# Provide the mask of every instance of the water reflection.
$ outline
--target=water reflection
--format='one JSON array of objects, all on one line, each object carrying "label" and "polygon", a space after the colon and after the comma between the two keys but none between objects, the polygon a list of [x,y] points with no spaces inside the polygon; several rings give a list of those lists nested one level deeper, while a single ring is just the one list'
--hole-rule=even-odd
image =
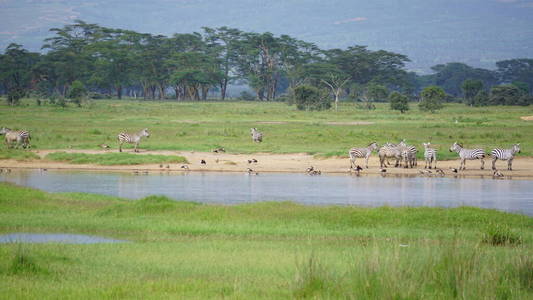
[{"label": "water reflection", "polygon": [[361,176],[333,175],[311,176],[299,174],[264,173],[254,177],[243,173],[199,173],[193,172],[169,173],[165,172],[146,175],[135,175],[128,173],[65,171],[14,171],[8,174],[4,173],[0,174],[0,180],[37,188],[52,192],[84,192],[105,194],[127,198],[136,199],[152,195],[165,195],[174,199],[210,203],[230,204],[263,201],[291,201],[307,204],[322,205],[403,206],[429,206],[452,207],[464,205],[496,209],[533,215],[533,181],[483,179],[435,177],[409,177],[387,174],[383,176]]}]

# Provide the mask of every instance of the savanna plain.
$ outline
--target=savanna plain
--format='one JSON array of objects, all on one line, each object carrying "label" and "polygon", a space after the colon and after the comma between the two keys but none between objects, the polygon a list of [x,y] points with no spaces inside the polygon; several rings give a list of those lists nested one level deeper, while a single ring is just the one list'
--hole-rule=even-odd
[{"label": "savanna plain", "polygon": [[[136,201],[94,194],[52,193],[0,183],[0,232],[77,233],[123,239],[124,243],[80,245],[66,244],[0,244],[0,296],[9,299],[94,299],[140,298],[144,299],[207,298],[269,298],[440,299],[530,299],[533,295],[533,218],[526,216],[470,207],[446,208],[305,206],[287,202],[269,202],[229,206],[202,204],[153,196]],[[519,142],[522,149],[520,156],[533,156],[533,123],[520,118],[533,115],[532,107],[466,107],[461,104],[449,104],[436,114],[419,112],[415,107],[403,115],[379,104],[371,111],[356,109],[353,104],[342,104],[337,112],[301,112],[283,103],[233,102],[211,102],[95,101],[80,108],[38,105],[28,98],[20,107],[1,106],[0,126],[29,130],[32,135],[32,151],[51,150],[59,152],[70,149],[95,150],[103,142],[116,150],[116,135],[123,130],[134,132],[148,127],[152,136],[142,142],[140,148],[150,150],[210,152],[213,148],[224,147],[228,153],[307,153],[321,157],[346,156],[350,147],[404,139],[420,148],[422,142],[430,141],[439,147],[441,159],[455,159],[456,155],[447,150],[455,140],[471,147],[506,147]],[[27,162],[51,159],[26,150],[7,150],[2,146],[0,159]],[[251,127],[258,127],[265,135],[263,143],[252,143],[249,132]],[[154,162],[183,163],[179,156],[163,155]],[[128,146],[127,153],[108,153],[134,160],[143,155],[134,155]],[[105,158],[95,157],[91,163],[100,164]]]}]

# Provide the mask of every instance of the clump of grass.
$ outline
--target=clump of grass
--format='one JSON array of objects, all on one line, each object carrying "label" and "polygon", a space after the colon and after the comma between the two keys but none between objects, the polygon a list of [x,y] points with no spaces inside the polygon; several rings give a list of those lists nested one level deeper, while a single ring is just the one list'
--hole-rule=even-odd
[{"label": "clump of grass", "polygon": [[97,129],[93,129],[91,130],[87,133],[94,135],[100,135],[103,133],[99,130]]},{"label": "clump of grass", "polygon": [[309,258],[301,262],[297,263],[297,269],[295,281],[295,285],[293,293],[296,298],[312,298],[332,290],[335,284],[334,276],[333,276],[313,253]]},{"label": "clump of grass", "polygon": [[522,243],[522,237],[518,234],[512,231],[509,227],[502,225],[491,225],[487,230],[482,239],[482,242],[495,246],[518,245]]},{"label": "clump of grass", "polygon": [[17,149],[0,149],[0,159],[13,159],[19,161],[28,161],[40,159],[40,157],[36,154],[30,151],[28,151]]},{"label": "clump of grass", "polygon": [[26,250],[20,242],[16,249],[15,254],[8,269],[8,273],[13,275],[24,274],[35,274],[44,271],[43,269],[38,266],[35,262],[34,258],[29,255],[27,248]]},{"label": "clump of grass", "polygon": [[66,162],[74,164],[87,164],[110,165],[132,165],[166,163],[188,163],[187,158],[180,156],[152,155],[139,155],[128,153],[116,153],[94,154],[75,153],[55,152],[47,155],[45,159],[53,161],[57,161]]}]

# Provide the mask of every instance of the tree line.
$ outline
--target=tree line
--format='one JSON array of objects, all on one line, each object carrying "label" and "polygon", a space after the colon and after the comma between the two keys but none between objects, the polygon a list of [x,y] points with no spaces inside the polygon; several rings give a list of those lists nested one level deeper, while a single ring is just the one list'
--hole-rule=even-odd
[{"label": "tree line", "polygon": [[[60,28],[49,29],[53,36],[44,40],[41,52],[31,52],[16,44],[10,44],[0,56],[0,94],[6,95],[9,103],[16,104],[21,97],[32,95],[41,98],[68,98],[79,104],[81,96],[85,94],[93,98],[114,96],[120,99],[125,95],[136,98],[151,99],[206,100],[210,93],[216,93],[221,100],[227,99],[229,84],[247,84],[255,94],[242,97],[265,101],[284,100],[295,101],[295,94],[313,98],[319,107],[329,107],[321,102],[333,102],[336,106],[341,97],[358,100],[363,107],[371,109],[374,101],[389,101],[405,95],[408,100],[420,98],[423,87],[438,86],[446,92],[444,100],[463,99],[468,105],[509,104],[530,104],[533,84],[533,59],[514,59],[497,62],[497,70],[476,69],[461,63],[451,63],[432,67],[434,74],[421,76],[406,70],[405,65],[409,60],[408,56],[383,50],[373,51],[364,46],[355,45],[344,49],[321,49],[315,45],[286,35],[277,36],[268,32],[263,33],[247,32],[228,27],[204,28],[201,33],[185,33],[166,36],[105,27],[79,20]],[[301,105],[305,110],[312,107]],[[494,92],[501,97],[493,97]]]}]

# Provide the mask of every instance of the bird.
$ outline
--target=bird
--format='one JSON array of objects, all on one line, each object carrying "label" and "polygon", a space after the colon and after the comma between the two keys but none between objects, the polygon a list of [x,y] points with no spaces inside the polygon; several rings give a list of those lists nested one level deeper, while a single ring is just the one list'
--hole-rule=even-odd
[{"label": "bird", "polygon": [[359,172],[364,169],[360,166],[358,164],[355,169],[358,173]]},{"label": "bird", "polygon": [[166,168],[169,169],[170,167],[170,165],[166,165]]},{"label": "bird", "polygon": [[256,172],[252,169],[251,168],[247,168],[247,171],[248,175],[258,175],[258,172]]},{"label": "bird", "polygon": [[381,167],[380,172],[383,173],[387,172],[387,170],[383,168],[382,169]]},{"label": "bird", "polygon": [[314,168],[315,167],[311,166],[307,168],[306,171],[308,173],[312,172],[314,169]]},{"label": "bird", "polygon": [[425,170],[419,170],[420,175],[421,174],[426,175],[432,174],[433,173],[429,170],[423,169]]},{"label": "bird", "polygon": [[139,173],[139,171],[138,170],[134,170],[133,173],[134,175],[138,175]]},{"label": "bird", "polygon": [[451,169],[453,173],[458,173],[458,170],[455,168],[449,168]]},{"label": "bird", "polygon": [[252,160],[253,163],[258,163],[258,162],[254,157]]},{"label": "bird", "polygon": [[504,175],[498,170],[494,170],[493,175],[493,177],[504,177]]},{"label": "bird", "polygon": [[47,171],[47,169],[45,168],[41,168],[41,171]]},{"label": "bird", "polygon": [[217,148],[212,151],[215,153],[221,153],[225,152],[225,149],[222,147],[218,148]]},{"label": "bird", "polygon": [[206,162],[203,158],[200,163],[204,165],[206,165]]},{"label": "bird", "polygon": [[110,146],[106,144],[98,144],[100,145],[97,145],[103,149],[110,149]]},{"label": "bird", "polygon": [[189,167],[187,165],[183,165],[182,164],[181,169],[188,170],[189,170]]},{"label": "bird", "polygon": [[247,160],[249,165],[250,164],[252,163],[252,160]]},{"label": "bird", "polygon": [[158,166],[161,168],[163,168],[163,165],[161,164]]},{"label": "bird", "polygon": [[445,172],[441,169],[436,169],[436,173],[437,173],[442,176],[446,175],[445,174]]}]

